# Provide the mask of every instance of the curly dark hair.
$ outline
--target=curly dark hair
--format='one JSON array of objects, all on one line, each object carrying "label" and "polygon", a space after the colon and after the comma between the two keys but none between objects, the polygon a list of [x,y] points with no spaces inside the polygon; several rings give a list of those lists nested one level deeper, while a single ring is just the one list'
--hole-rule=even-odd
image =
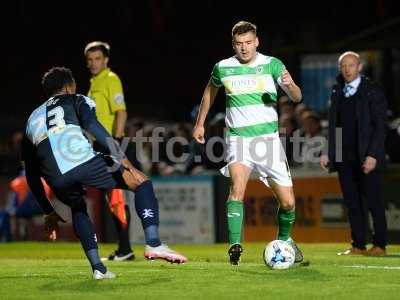
[{"label": "curly dark hair", "polygon": [[70,69],[63,67],[53,67],[45,73],[42,79],[42,86],[46,95],[46,96],[50,96],[56,93],[62,89],[65,85],[69,85],[74,83],[75,81],[73,77],[72,72]]}]

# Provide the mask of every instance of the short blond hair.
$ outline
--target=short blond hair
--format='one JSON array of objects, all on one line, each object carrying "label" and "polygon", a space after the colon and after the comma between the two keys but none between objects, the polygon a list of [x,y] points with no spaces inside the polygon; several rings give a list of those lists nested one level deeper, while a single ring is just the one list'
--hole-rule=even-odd
[{"label": "short blond hair", "polygon": [[349,55],[355,57],[358,61],[359,64],[361,62],[360,55],[357,53],[353,51],[347,51],[345,52],[339,56],[338,61],[339,66],[344,57]]},{"label": "short blond hair", "polygon": [[232,29],[232,37],[236,34],[243,34],[249,32],[253,32],[256,36],[257,34],[257,26],[247,21],[240,21],[234,25]]}]

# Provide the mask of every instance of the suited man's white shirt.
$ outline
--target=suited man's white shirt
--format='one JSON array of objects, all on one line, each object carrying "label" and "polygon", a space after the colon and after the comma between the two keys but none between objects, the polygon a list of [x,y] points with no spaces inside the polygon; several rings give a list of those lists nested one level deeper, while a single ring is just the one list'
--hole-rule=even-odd
[{"label": "suited man's white shirt", "polygon": [[353,96],[357,91],[358,88],[361,82],[361,78],[359,75],[357,78],[352,81],[348,83],[345,83],[345,85],[343,89],[343,92],[346,98]]}]

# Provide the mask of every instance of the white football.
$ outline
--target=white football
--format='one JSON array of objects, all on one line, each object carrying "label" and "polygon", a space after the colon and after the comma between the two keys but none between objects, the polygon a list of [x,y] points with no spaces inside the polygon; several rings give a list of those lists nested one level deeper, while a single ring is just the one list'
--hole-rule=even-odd
[{"label": "white football", "polygon": [[265,248],[263,255],[264,263],[269,267],[273,269],[288,269],[294,264],[295,260],[295,251],[291,245],[288,242],[280,240],[274,240],[269,243]]}]

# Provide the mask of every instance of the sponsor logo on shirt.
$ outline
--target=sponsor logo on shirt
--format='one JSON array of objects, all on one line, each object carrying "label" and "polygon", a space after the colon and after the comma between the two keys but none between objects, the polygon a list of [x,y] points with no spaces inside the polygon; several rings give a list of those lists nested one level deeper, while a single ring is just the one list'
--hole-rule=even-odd
[{"label": "sponsor logo on shirt", "polygon": [[223,83],[225,87],[227,94],[233,94],[254,93],[263,93],[265,92],[276,93],[275,86],[273,80],[270,76],[264,75],[253,75],[251,76],[231,76],[223,79]]}]

